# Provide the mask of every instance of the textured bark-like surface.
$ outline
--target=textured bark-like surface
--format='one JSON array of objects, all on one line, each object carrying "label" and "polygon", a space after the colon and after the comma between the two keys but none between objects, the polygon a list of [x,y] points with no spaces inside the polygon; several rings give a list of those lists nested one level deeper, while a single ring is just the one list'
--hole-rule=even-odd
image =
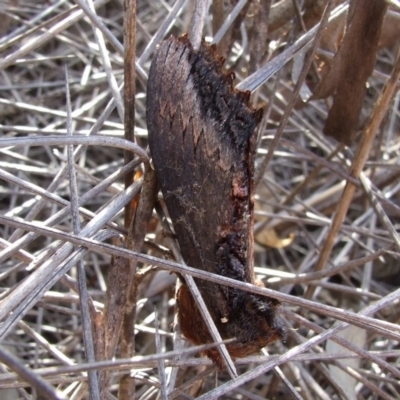
[{"label": "textured bark-like surface", "polygon": [[345,35],[333,61],[330,72],[323,78],[314,93],[314,98],[325,98],[333,93],[333,103],[327,118],[324,129],[324,133],[347,145],[351,145],[360,127],[359,124],[360,116],[366,91],[366,82],[373,72],[376,61],[376,54],[379,49],[378,45],[384,19],[388,6],[387,2],[376,0],[365,1],[361,0],[351,0],[346,31]]},{"label": "textured bark-like surface", "polygon": [[[150,69],[147,92],[147,120],[150,148],[159,181],[184,259],[188,265],[245,282],[254,283],[253,260],[253,176],[254,132],[262,116],[262,110],[255,110],[249,106],[249,93],[236,91],[232,86],[233,75],[222,72],[223,60],[215,54],[215,49],[203,43],[198,51],[194,50],[186,37],[176,38],[172,37],[161,43],[155,55]],[[200,280],[196,280],[211,315],[223,339],[236,338],[236,342],[227,347],[232,357],[241,357],[257,352],[268,343],[283,336],[283,327],[276,313],[279,301]],[[186,285],[184,283],[178,295],[179,317],[183,334],[195,344],[211,342],[211,337]],[[206,354],[221,365],[218,352],[210,349]]]}]

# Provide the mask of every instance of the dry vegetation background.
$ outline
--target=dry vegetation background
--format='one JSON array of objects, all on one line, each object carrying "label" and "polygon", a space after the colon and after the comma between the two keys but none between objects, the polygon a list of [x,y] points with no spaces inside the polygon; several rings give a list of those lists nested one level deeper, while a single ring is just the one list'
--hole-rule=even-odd
[{"label": "dry vegetation background", "polygon": [[[287,340],[269,346],[265,354],[235,361],[236,371],[220,371],[174,330],[174,276],[168,271],[183,272],[172,238],[161,225],[162,207],[156,207],[148,224],[145,217],[150,200],[146,193],[137,198],[144,178],[137,175],[132,185],[133,173],[148,163],[145,113],[146,79],[155,46],[164,37],[188,32],[196,2],[179,0],[137,1],[135,18],[133,1],[115,0],[47,0],[0,1],[0,381],[0,398],[141,399],[199,398],[204,399],[400,399],[400,306],[400,237],[400,166],[399,67],[400,8],[398,1],[301,1],[293,0],[213,1],[206,15],[203,33],[207,40],[217,39],[219,53],[227,57],[226,67],[235,72],[239,88],[253,91],[254,105],[266,109],[258,138],[255,270],[269,290],[268,295],[282,301],[281,312],[287,326]],[[130,216],[137,206],[133,233],[122,243]],[[124,62],[124,28],[126,53],[137,60],[135,76],[130,62]],[[128,143],[134,127],[136,144]],[[124,315],[120,342],[118,333]]]}]

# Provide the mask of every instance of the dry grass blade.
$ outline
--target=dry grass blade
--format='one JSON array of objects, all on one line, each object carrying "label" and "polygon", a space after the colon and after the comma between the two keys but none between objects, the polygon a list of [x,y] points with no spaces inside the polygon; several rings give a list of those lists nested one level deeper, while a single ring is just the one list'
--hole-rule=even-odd
[{"label": "dry grass blade", "polygon": [[[196,1],[60,0],[37,2],[30,0],[5,0],[1,2],[0,54],[0,398],[141,399],[165,398],[234,399],[290,398],[305,399],[399,399],[400,289],[400,209],[399,22],[399,1],[371,1],[372,17],[361,1],[325,0]],[[236,74],[236,88],[254,92],[254,107],[266,109],[258,138],[256,165],[258,175],[256,228],[258,237],[273,236],[275,241],[256,243],[255,268],[266,289],[185,266],[163,213],[163,199],[158,197],[151,157],[147,151],[146,86],[151,60],[158,43],[172,33],[176,37],[189,31],[194,44],[204,37],[226,60],[225,69]],[[281,301],[282,316],[288,332],[286,340],[268,346],[268,352],[234,361],[223,351],[228,368],[219,371],[201,352],[214,346],[225,349],[216,331],[214,337],[217,343],[195,347],[188,344],[176,325],[173,279],[176,275],[206,280]],[[343,144],[323,134],[325,124],[353,127],[355,115],[366,122],[360,142]],[[336,107],[348,110],[357,111],[347,119],[332,117]],[[360,32],[366,29],[371,35],[364,35],[359,46]],[[324,100],[317,96],[322,86]]]},{"label": "dry grass blade", "polygon": [[[90,315],[89,306],[91,300],[87,291],[86,276],[83,261],[79,260],[77,268],[78,276],[79,294],[82,320],[83,334],[85,353],[88,362],[95,362],[95,357],[92,332],[92,323]],[[68,146],[67,151],[70,187],[72,223],[74,234],[79,234],[81,229],[79,215],[79,207],[78,190],[76,176],[76,172],[74,166],[73,146]],[[66,94],[67,116],[67,134],[72,136],[71,100],[70,95],[68,75],[68,71],[66,68]],[[90,395],[93,400],[100,400],[100,395],[97,374],[91,370],[88,375],[90,391]]]},{"label": "dry grass blade", "polygon": [[[398,56],[396,63],[391,76],[383,89],[380,97],[377,101],[376,105],[367,124],[362,138],[357,150],[352,168],[349,174],[354,177],[359,178],[363,168],[371,149],[379,128],[386,113],[389,105],[392,101],[395,94],[400,76],[400,56]],[[343,192],[342,200],[339,204],[334,217],[331,228],[320,254],[319,258],[314,269],[317,271],[321,270],[324,266],[329,256],[338,232],[347,212],[356,189],[353,183],[348,182]],[[306,294],[306,297],[310,298],[314,291],[312,287]]]},{"label": "dry grass blade", "polygon": [[293,91],[292,96],[287,106],[283,115],[279,126],[273,140],[268,149],[268,152],[263,161],[257,173],[259,174],[255,177],[255,184],[258,185],[265,174],[269,163],[276,148],[281,138],[301,89],[311,66],[316,50],[319,45],[321,39],[322,33],[325,28],[330,13],[332,2],[328,1],[324,14],[313,41],[312,46],[304,63]]},{"label": "dry grass blade", "polygon": [[11,354],[6,352],[2,349],[0,349],[0,361],[11,369],[15,371],[18,375],[26,380],[31,386],[37,390],[40,395],[45,397],[46,399],[53,400],[65,399],[66,398],[59,393],[47,382],[34,373],[30,370],[19,360]]},{"label": "dry grass blade", "polygon": [[346,32],[339,49],[333,61],[330,71],[321,81],[314,94],[315,98],[325,98],[334,93],[333,104],[329,112],[324,128],[324,133],[332,136],[340,142],[351,144],[358,129],[358,122],[366,90],[366,82],[373,70],[376,60],[376,55],[384,17],[388,6],[382,1],[370,1],[367,5],[351,0]]}]

